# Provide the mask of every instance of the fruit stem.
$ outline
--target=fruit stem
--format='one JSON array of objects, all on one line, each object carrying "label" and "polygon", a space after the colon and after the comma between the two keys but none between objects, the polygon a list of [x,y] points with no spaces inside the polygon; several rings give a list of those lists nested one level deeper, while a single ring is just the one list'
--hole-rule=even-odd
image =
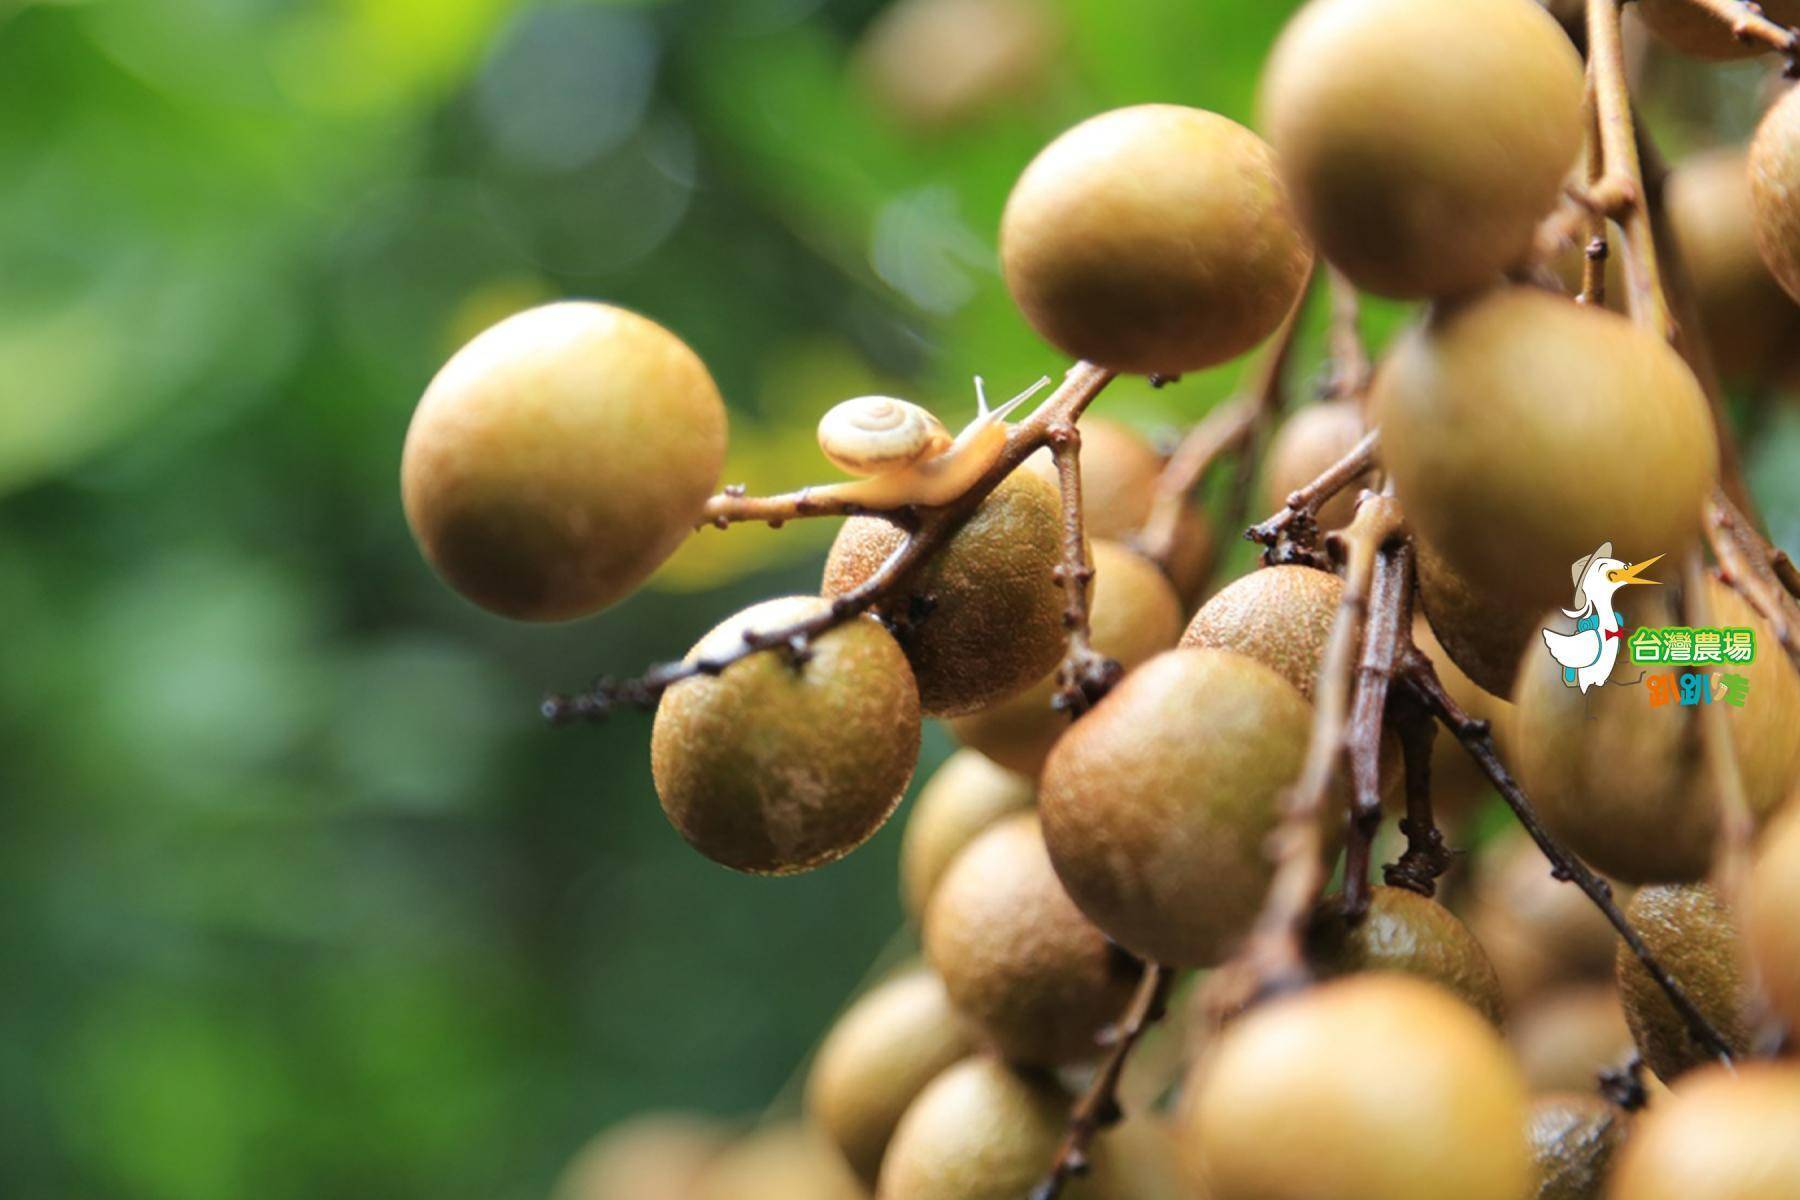
[{"label": "fruit stem", "polygon": [[[1398,861],[1384,868],[1384,880],[1389,886],[1400,887],[1430,898],[1435,895],[1436,881],[1449,870],[1453,860],[1435,820],[1431,789],[1431,757],[1438,724],[1409,691],[1402,689],[1391,694],[1388,713],[1401,744],[1404,765],[1407,813],[1399,826],[1407,838],[1407,846]],[[1410,630],[1402,657],[1412,650]]]},{"label": "fruit stem", "polygon": [[1089,1152],[1093,1138],[1102,1130],[1116,1123],[1122,1117],[1117,1092],[1126,1062],[1142,1035],[1164,1015],[1174,972],[1156,962],[1145,962],[1141,979],[1119,1022],[1111,1029],[1110,1048],[1086,1090],[1072,1106],[1067,1129],[1046,1176],[1030,1193],[1030,1200],[1057,1200],[1068,1181],[1089,1171]]},{"label": "fruit stem", "polygon": [[1626,252],[1624,263],[1628,304],[1633,320],[1666,340],[1674,338],[1675,328],[1662,287],[1654,239],[1646,205],[1621,30],[1622,0],[1587,0],[1588,56],[1595,120],[1605,170],[1589,192],[1595,203],[1609,211],[1623,226]]},{"label": "fruit stem", "polygon": [[1659,961],[1616,904],[1610,885],[1552,836],[1522,790],[1501,761],[1487,722],[1471,717],[1444,688],[1428,658],[1415,648],[1403,664],[1403,681],[1459,741],[1507,803],[1522,826],[1550,862],[1555,879],[1574,883],[1599,909],[1677,1010],[1695,1042],[1724,1063],[1732,1062],[1731,1046],[1695,1005],[1681,985]]},{"label": "fruit stem", "polygon": [[1368,616],[1361,635],[1362,649],[1346,737],[1354,790],[1347,836],[1342,910],[1352,923],[1362,920],[1370,901],[1370,859],[1373,840],[1382,819],[1380,764],[1385,716],[1400,648],[1409,638],[1412,603],[1412,547],[1398,521],[1396,509],[1393,533],[1381,543],[1373,571]]},{"label": "fruit stem", "polygon": [[[1609,250],[1606,214],[1594,207],[1586,210],[1586,240],[1583,249],[1582,286],[1578,302],[1603,309],[1606,302],[1605,271]],[[1598,187],[1604,177],[1605,161],[1599,134],[1598,117],[1593,65],[1590,61],[1587,71],[1586,112],[1586,184],[1590,191]]]},{"label": "fruit stem", "polygon": [[[745,630],[741,644],[719,654],[658,665],[638,678],[622,681],[602,679],[584,693],[548,695],[540,705],[543,716],[554,723],[599,720],[621,704],[651,707],[669,686],[698,675],[717,675],[736,662],[754,653],[782,647],[803,656],[812,640],[866,612],[907,581],[945,547],[988,495],[1036,450],[1049,444],[1053,427],[1072,425],[1114,377],[1112,371],[1082,361],[1069,369],[1058,389],[1029,417],[1008,430],[1006,442],[992,464],[960,495],[944,504],[897,513],[878,513],[907,529],[906,537],[871,575],[812,616],[766,630]],[[793,510],[806,493],[756,500],[727,492],[720,498],[744,507],[785,503],[790,515],[825,515]]]},{"label": "fruit stem", "polygon": [[1263,556],[1266,564],[1301,562],[1322,567],[1323,560],[1316,550],[1318,535],[1316,517],[1321,507],[1355,481],[1374,469],[1380,437],[1379,428],[1372,430],[1339,460],[1304,487],[1289,494],[1282,510],[1246,530],[1244,536],[1267,547]]},{"label": "fruit stem", "polygon": [[1123,675],[1121,664],[1095,650],[1091,643],[1090,608],[1094,570],[1086,540],[1079,456],[1081,436],[1074,421],[1053,425],[1049,431],[1049,447],[1056,467],[1061,503],[1062,531],[1062,556],[1055,572],[1067,598],[1062,620],[1068,632],[1068,645],[1057,673],[1057,689],[1052,705],[1074,718],[1080,716],[1100,700]]},{"label": "fruit stem", "polygon": [[1800,49],[1800,31],[1783,26],[1767,18],[1758,6],[1738,0],[1686,0],[1687,3],[1712,15],[1728,26],[1736,39],[1746,43],[1762,42],[1768,49],[1787,56],[1790,72]]}]

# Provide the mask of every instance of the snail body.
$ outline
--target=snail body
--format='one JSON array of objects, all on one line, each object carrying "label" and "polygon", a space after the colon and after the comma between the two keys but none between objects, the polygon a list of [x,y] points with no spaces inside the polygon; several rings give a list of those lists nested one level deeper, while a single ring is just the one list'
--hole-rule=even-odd
[{"label": "snail body", "polygon": [[886,396],[862,396],[843,401],[827,412],[818,425],[818,441],[825,456],[836,466],[863,479],[807,489],[810,498],[879,510],[946,503],[964,493],[994,462],[1007,442],[1007,416],[1049,382],[1046,378],[996,408],[988,408],[981,382],[977,377],[978,416],[954,438],[936,417],[916,404]]}]

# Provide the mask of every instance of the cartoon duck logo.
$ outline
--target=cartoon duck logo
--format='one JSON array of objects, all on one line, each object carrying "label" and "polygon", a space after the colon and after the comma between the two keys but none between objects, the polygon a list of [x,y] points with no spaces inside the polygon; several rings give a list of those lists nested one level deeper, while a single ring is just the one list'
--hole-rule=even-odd
[{"label": "cartoon duck logo", "polygon": [[1575,607],[1563,610],[1568,617],[1576,619],[1575,633],[1567,634],[1548,629],[1540,631],[1553,658],[1562,666],[1564,686],[1577,687],[1585,694],[1589,688],[1605,684],[1612,673],[1624,635],[1613,605],[1614,596],[1622,586],[1659,584],[1639,575],[1659,560],[1662,555],[1630,565],[1612,556],[1612,543],[1606,542],[1590,555],[1572,564]]}]

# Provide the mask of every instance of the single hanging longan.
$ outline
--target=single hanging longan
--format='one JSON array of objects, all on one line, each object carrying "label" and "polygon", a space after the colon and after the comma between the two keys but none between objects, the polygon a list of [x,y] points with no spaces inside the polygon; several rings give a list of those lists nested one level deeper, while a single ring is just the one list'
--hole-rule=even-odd
[{"label": "single hanging longan", "polygon": [[513,315],[478,336],[455,354],[432,381],[413,416],[402,457],[401,480],[406,517],[425,556],[447,583],[472,601],[502,616],[554,622],[590,615],[631,593],[671,554],[696,524],[722,469],[726,440],[726,410],[705,365],[668,330],[632,312],[597,302],[560,302]]},{"label": "single hanging longan", "polygon": [[1002,273],[1015,303],[1038,334],[1065,353],[1120,372],[1175,375],[1229,361],[1269,336],[1297,302],[1313,255],[1297,225],[1270,149],[1254,133],[1218,114],[1170,104],[1146,104],[1099,114],[1061,134],[1028,165],[1010,194],[1000,225]]},{"label": "single hanging longan", "polygon": [[[912,775],[922,738],[917,689],[903,652],[881,623],[865,615],[814,638],[801,656],[781,648],[752,654],[715,675],[701,674],[670,686],[659,703],[652,732],[652,767],[658,796],[671,823],[695,848],[721,864],[755,874],[790,874],[834,861],[862,843],[893,813]],[[745,631],[775,629],[825,610],[828,602],[816,597],[789,597],[756,604],[715,627],[690,651],[689,660],[722,655],[742,646]]]},{"label": "single hanging longan", "polygon": [[1472,585],[1427,540],[1414,536],[1415,599],[1444,655],[1471,681],[1490,697],[1504,700],[1510,696],[1522,656],[1543,649],[1539,633],[1543,606]]},{"label": "single hanging longan", "polygon": [[[1653,954],[1681,985],[1687,996],[1738,1055],[1748,1049],[1750,1037],[1746,1014],[1747,997],[1742,966],[1743,945],[1736,923],[1710,884],[1650,886],[1638,890],[1624,912]],[[1686,1071],[1710,1061],[1710,1053],[1694,1041],[1681,1015],[1630,948],[1621,943],[1617,951],[1617,977],[1625,1019],[1647,1066],[1669,1084]]]},{"label": "single hanging longan", "polygon": [[1194,1067],[1182,1122],[1183,1149],[1210,1200],[1518,1200],[1529,1191],[1530,1161],[1524,1128],[1528,1106],[1523,1082],[1492,1025],[1443,989],[1410,976],[1379,973],[1334,980],[1260,1005],[1228,1027]]},{"label": "single hanging longan", "polygon": [[[1279,797],[1299,774],[1312,723],[1312,707],[1285,677],[1247,656],[1214,649],[1170,650],[1141,665],[1067,732],[1052,751],[1039,787],[1044,834],[1058,875],[1077,905],[1109,936],[1141,957],[1179,966],[1214,966],[1230,953],[1259,910],[1272,873],[1264,843],[1278,822]],[[1338,809],[1323,818],[1335,838]]]},{"label": "single hanging longan", "polygon": [[1793,1062],[1749,1062],[1732,1067],[1710,1066],[1677,1084],[1671,1097],[1658,1101],[1636,1119],[1632,1133],[1619,1154],[1607,1194],[1609,1200],[1790,1200],[1800,1192],[1800,1069]]},{"label": "single hanging longan", "polygon": [[1752,142],[1747,163],[1750,184],[1754,234],[1765,263],[1789,296],[1800,302],[1800,89],[1790,89],[1765,115]]},{"label": "single hanging longan", "polygon": [[1499,600],[1546,609],[1567,604],[1571,564],[1611,541],[1630,562],[1664,555],[1674,563],[1698,538],[1700,503],[1717,478],[1717,446],[1705,396],[1686,365],[1663,340],[1614,315],[1532,287],[1504,287],[1463,303],[1441,306],[1427,323],[1399,340],[1373,382],[1370,413],[1382,430],[1382,457],[1410,523],[1464,581]]},{"label": "single hanging longan", "polygon": [[[1066,599],[1054,572],[1061,558],[1062,522],[1057,488],[1032,472],[1016,471],[997,486],[949,543],[899,591],[878,605],[880,613],[898,626],[905,651],[917,677],[922,708],[927,715],[946,717],[971,713],[1023,690],[1052,670],[1061,658],[1067,634],[1062,619]],[[843,524],[826,560],[822,588],[827,599],[846,593],[878,570],[906,536],[895,524],[878,517],[852,517]]]},{"label": "single hanging longan", "polygon": [[1441,986],[1498,1026],[1502,1023],[1505,1008],[1496,971],[1479,942],[1462,921],[1435,900],[1398,887],[1374,886],[1367,911],[1355,923],[1346,919],[1336,898],[1322,902],[1307,936],[1307,959],[1326,977],[1381,971],[1411,974]]},{"label": "single hanging longan", "polygon": [[1531,0],[1313,0],[1287,26],[1267,63],[1261,89],[1261,118],[1307,230],[1323,255],[1364,291],[1401,299],[1445,296],[1483,287],[1526,256],[1538,221],[1552,210],[1582,144],[1584,79],[1581,60],[1560,25]]},{"label": "single hanging longan", "polygon": [[889,1141],[905,1109],[937,1075],[975,1050],[975,1043],[950,1004],[942,981],[927,971],[915,971],[880,984],[858,999],[836,1022],[815,1055],[806,1084],[806,1109],[811,1120],[841,1152],[863,1183],[873,1186]]},{"label": "single hanging longan", "polygon": [[1100,1053],[1099,1031],[1113,1022],[1129,1000],[1139,972],[1133,963],[1118,953],[1069,898],[1051,865],[1036,814],[1024,813],[1008,817],[973,840],[954,861],[933,894],[923,920],[922,941],[927,959],[943,979],[951,1001],[1010,1062],[1037,1067],[1089,1060]]},{"label": "single hanging longan", "polygon": [[955,857],[976,836],[1006,816],[1032,807],[1035,803],[1034,781],[995,763],[976,750],[964,748],[951,755],[922,786],[905,824],[899,856],[903,906],[910,917],[920,919],[932,892]]},{"label": "single hanging longan", "polygon": [[[1147,559],[1118,543],[1097,540],[1092,547],[1093,578],[1090,594],[1091,645],[1096,652],[1108,656],[1128,670],[1174,644],[1181,628],[1182,610],[1169,579]],[[1036,778],[1053,746],[1071,725],[1069,715],[1052,707],[1057,685],[1054,671],[1026,691],[973,714],[953,720],[950,727],[958,739],[1016,771]]]}]

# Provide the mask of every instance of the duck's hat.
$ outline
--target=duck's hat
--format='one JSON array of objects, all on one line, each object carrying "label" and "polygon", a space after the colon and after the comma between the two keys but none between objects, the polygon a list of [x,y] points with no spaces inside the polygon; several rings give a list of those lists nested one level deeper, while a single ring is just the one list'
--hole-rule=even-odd
[{"label": "duck's hat", "polygon": [[1572,566],[1572,583],[1574,588],[1573,607],[1579,608],[1586,602],[1581,589],[1581,584],[1590,564],[1597,558],[1613,556],[1612,542],[1608,541],[1603,543],[1592,553],[1574,562]]}]

